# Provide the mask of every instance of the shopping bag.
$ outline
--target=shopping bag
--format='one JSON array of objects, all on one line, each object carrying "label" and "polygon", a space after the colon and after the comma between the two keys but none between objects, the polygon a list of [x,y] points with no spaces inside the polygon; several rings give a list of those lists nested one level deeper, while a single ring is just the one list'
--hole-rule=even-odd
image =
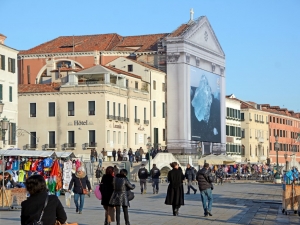
[{"label": "shopping bag", "polygon": [[55,225],[78,225],[78,223],[71,223],[65,222],[67,223],[61,224],[57,219]]},{"label": "shopping bag", "polygon": [[98,200],[102,200],[102,195],[98,184],[97,186],[96,184],[95,188],[94,193],[96,197]]},{"label": "shopping bag", "polygon": [[71,204],[71,193],[67,192],[65,194],[65,200],[66,206],[70,208]]},{"label": "shopping bag", "polygon": [[112,207],[108,206],[108,213],[107,217],[108,215],[108,220],[112,221],[110,222],[115,222],[115,207]]}]

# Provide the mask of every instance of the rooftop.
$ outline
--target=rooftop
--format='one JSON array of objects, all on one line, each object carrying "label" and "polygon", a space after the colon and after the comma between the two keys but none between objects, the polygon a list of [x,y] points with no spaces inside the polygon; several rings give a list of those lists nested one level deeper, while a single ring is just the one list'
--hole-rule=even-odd
[{"label": "rooftop", "polygon": [[19,84],[18,87],[18,93],[35,93],[52,92],[59,92],[60,83],[53,83],[49,84]]},{"label": "rooftop", "polygon": [[174,37],[182,35],[191,25],[190,23],[180,25],[177,29],[170,33],[150,34],[145,35],[127,36],[122,36],[116,33],[104,34],[87,35],[73,36],[61,36],[54,39],[50,41],[43,43],[28,50],[24,50],[20,51],[19,55],[32,54],[59,53],[72,52],[72,51],[77,52],[103,51],[121,51],[134,52],[157,51],[157,42],[162,39],[168,37]]}]

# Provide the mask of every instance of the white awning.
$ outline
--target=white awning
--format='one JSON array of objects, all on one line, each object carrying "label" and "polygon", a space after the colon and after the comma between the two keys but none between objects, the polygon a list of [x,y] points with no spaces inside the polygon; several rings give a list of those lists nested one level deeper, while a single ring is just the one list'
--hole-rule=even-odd
[{"label": "white awning", "polygon": [[31,157],[45,157],[43,158],[49,157],[56,156],[56,153],[53,151],[44,151],[26,150],[0,150],[0,155],[9,156],[14,156]]}]

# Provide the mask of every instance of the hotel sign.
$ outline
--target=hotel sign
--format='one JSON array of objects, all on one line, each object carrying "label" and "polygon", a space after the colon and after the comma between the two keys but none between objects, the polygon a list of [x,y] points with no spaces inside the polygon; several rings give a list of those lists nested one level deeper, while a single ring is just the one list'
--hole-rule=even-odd
[{"label": "hotel sign", "polygon": [[73,126],[74,124],[74,126],[89,125],[93,125],[95,124],[91,121],[85,120],[74,120],[73,124],[71,121],[70,123],[69,121],[68,126]]}]

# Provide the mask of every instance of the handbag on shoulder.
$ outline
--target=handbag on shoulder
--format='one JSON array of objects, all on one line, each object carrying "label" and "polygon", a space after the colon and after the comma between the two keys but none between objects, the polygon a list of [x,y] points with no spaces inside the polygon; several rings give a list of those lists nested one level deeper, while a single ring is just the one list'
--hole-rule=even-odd
[{"label": "handbag on shoulder", "polygon": [[66,222],[63,224],[62,224],[58,221],[56,221],[56,223],[54,225],[78,225],[78,223],[70,223]]},{"label": "handbag on shoulder", "polygon": [[44,211],[48,203],[48,195],[47,195],[44,206],[41,213],[40,217],[38,221],[34,220],[34,221],[27,224],[28,225],[43,225],[43,222],[41,221],[44,213]]},{"label": "handbag on shoulder", "polygon": [[79,179],[83,192],[84,195],[86,195],[90,193],[85,189],[84,189],[82,184],[80,178]]},{"label": "handbag on shoulder", "polygon": [[135,197],[133,192],[129,190],[127,191],[127,195],[128,201],[130,201],[134,199],[134,197]]}]

